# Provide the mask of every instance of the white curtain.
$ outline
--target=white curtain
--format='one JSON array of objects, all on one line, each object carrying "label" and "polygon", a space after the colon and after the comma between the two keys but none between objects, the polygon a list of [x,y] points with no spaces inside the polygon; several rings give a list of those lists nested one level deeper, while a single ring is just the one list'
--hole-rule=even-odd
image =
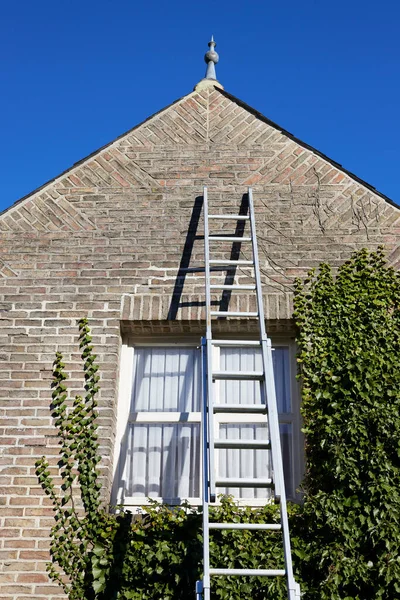
[{"label": "white curtain", "polygon": [[167,502],[190,497],[200,497],[199,483],[200,455],[200,424],[132,424],[129,429],[127,461],[125,471],[125,495],[130,497],[135,496],[162,498]]},{"label": "white curtain", "polygon": [[[164,424],[160,423],[143,424],[130,422],[127,433],[127,452],[123,478],[125,482],[125,496],[137,496],[162,498],[166,501],[181,498],[199,496],[200,444],[200,424],[183,423]],[[200,373],[200,356],[197,348],[185,347],[136,347],[134,354],[133,385],[131,407],[131,414],[160,412],[176,413],[176,421],[185,417],[184,413],[200,411],[201,384]]]},{"label": "white curtain", "polygon": [[[246,450],[231,449],[227,450],[219,450],[219,470],[221,477],[238,478],[267,478],[271,476],[270,453],[263,450]],[[274,376],[279,414],[291,412],[289,360],[289,352],[287,347],[277,347],[273,352]],[[251,371],[262,370],[261,349],[231,347],[221,348],[220,361],[220,370],[235,371]],[[259,382],[249,381],[220,381],[219,387],[218,401],[222,403],[255,404],[261,403],[260,388]],[[219,434],[222,439],[247,439],[268,440],[268,428],[266,424],[234,424],[222,423]],[[285,477],[286,491],[289,496],[293,496],[291,449],[292,445],[292,424],[281,423],[280,427],[283,461],[285,469]],[[271,494],[271,490],[264,488],[227,488],[221,492],[244,498],[268,498]]]},{"label": "white curtain", "polygon": [[131,413],[144,411],[149,412],[157,411],[170,412],[191,412],[200,411],[201,384],[200,373],[200,354],[198,349],[194,347],[136,347],[134,353],[133,388],[132,392]]}]

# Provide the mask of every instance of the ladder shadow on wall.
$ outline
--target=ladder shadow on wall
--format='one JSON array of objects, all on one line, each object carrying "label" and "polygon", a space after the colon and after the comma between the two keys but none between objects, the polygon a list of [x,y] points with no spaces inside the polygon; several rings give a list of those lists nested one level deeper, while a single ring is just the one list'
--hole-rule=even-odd
[{"label": "ladder shadow on wall", "polygon": [[[200,306],[205,307],[205,300],[196,300],[188,302],[183,302],[182,299],[187,276],[196,273],[205,273],[204,267],[190,267],[193,253],[194,245],[196,241],[204,241],[204,235],[198,233],[200,219],[203,208],[204,201],[203,196],[198,196],[195,200],[183,248],[182,255],[171,298],[167,320],[176,320],[180,308]],[[223,269],[220,267],[212,267],[209,272],[214,273],[224,271],[225,275],[224,285],[233,285],[237,271],[237,266],[233,266]],[[219,307],[218,310],[223,311],[228,311],[232,292],[231,290],[224,290],[219,301],[213,300],[211,304]],[[247,192],[242,197],[238,212],[238,216],[248,214],[249,201]],[[225,234],[228,238],[233,235],[243,237],[246,221],[237,221],[235,231]],[[233,242],[229,260],[238,260],[241,253],[241,242]]]}]

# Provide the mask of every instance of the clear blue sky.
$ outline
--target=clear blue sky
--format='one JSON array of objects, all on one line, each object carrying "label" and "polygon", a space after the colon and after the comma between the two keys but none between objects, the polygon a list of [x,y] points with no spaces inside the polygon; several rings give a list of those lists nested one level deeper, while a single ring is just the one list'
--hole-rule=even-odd
[{"label": "clear blue sky", "polygon": [[211,33],[215,37],[220,58],[216,73],[225,89],[260,111],[304,141],[314,146],[368,182],[400,204],[399,150],[400,118],[400,2],[396,0],[337,0],[333,2],[318,0],[253,1],[221,0],[216,2],[112,0],[14,0],[1,2],[0,13],[0,210],[4,208],[174,100],[188,93],[205,74],[203,58]]}]

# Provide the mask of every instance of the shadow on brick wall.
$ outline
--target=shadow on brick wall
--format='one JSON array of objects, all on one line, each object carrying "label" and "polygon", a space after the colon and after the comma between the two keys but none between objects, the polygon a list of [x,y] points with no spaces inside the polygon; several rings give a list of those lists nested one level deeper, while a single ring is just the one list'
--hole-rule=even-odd
[{"label": "shadow on brick wall", "polygon": [[[167,320],[176,320],[179,309],[190,306],[205,306],[205,301],[182,302],[182,296],[185,284],[186,278],[189,273],[204,272],[204,267],[190,267],[194,244],[196,240],[204,240],[204,235],[199,235],[198,230],[200,218],[204,203],[203,196],[198,196],[195,200],[179,267],[172,295]],[[226,268],[214,267],[210,270],[214,272],[226,271],[224,285],[233,285],[237,269],[236,265]],[[232,292],[231,290],[224,290],[220,301],[213,301],[212,304],[219,306],[219,310],[224,311],[228,310]],[[235,231],[228,234],[221,234],[227,237],[234,235],[238,237],[243,237],[246,221],[237,221]],[[241,242],[233,242],[229,260],[238,260],[241,252]],[[244,194],[242,197],[238,215],[248,215],[248,195]]]},{"label": "shadow on brick wall", "polygon": [[197,235],[201,212],[203,207],[203,196],[198,196],[195,200],[183,250],[178,272],[172,294],[167,320],[175,320],[179,309],[188,304],[182,303],[181,299],[185,283],[186,277],[189,273],[204,271],[202,268],[190,268],[190,263],[194,244],[196,240],[204,240],[204,235]]}]

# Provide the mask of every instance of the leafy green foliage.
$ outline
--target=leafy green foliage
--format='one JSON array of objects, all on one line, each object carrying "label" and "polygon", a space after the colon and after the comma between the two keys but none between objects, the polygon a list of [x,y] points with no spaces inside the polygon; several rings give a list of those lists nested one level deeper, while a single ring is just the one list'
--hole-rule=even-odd
[{"label": "leafy green foliage", "polygon": [[[59,583],[71,600],[89,600],[95,597],[90,588],[89,567],[91,559],[91,550],[102,529],[107,516],[100,509],[98,473],[97,466],[99,462],[97,436],[96,432],[98,376],[87,320],[82,318],[79,322],[79,339],[84,363],[85,397],[76,396],[70,409],[68,405],[68,396],[65,381],[67,377],[61,354],[57,353],[53,366],[52,399],[52,413],[60,440],[59,460],[58,465],[61,482],[60,495],[50,472],[49,462],[44,456],[36,462],[36,474],[45,492],[51,499],[53,504],[55,524],[52,529],[50,552],[52,561],[47,567],[50,578]],[[81,503],[77,506],[75,486],[79,487]]]},{"label": "leafy green foliage", "polygon": [[[185,506],[171,507],[154,503],[146,508],[146,514],[133,517],[127,513],[114,517],[114,526],[110,530],[110,535],[95,547],[92,562],[96,588],[102,600],[184,600],[194,595],[195,583],[201,574],[202,560],[202,516],[200,511]],[[281,536],[280,532],[269,533],[261,532],[215,530],[211,533],[210,546],[210,561],[213,566],[232,568],[258,568],[262,565],[273,568],[283,568],[283,557]],[[247,597],[257,600],[272,598],[279,600],[287,600],[286,584],[283,578],[253,578],[221,577],[212,579],[212,600],[239,600]],[[211,519],[216,522],[250,522],[254,523],[279,522],[279,507],[269,505],[256,509],[238,508],[230,497],[223,497],[220,505],[212,510]],[[294,505],[291,509],[292,522],[296,521],[300,508]]]},{"label": "leafy green foliage", "polygon": [[377,252],[359,251],[339,269],[335,279],[328,264],[321,265],[318,273],[312,272],[305,283],[298,282],[295,299],[295,317],[298,327],[299,362],[301,370],[304,429],[306,436],[307,469],[305,482],[304,525],[302,534],[306,550],[303,559],[303,580],[307,580],[311,588],[306,598],[322,600],[365,600],[369,598],[391,600],[400,596],[400,562],[399,551],[400,529],[400,275],[386,265],[383,252],[381,248]]}]

